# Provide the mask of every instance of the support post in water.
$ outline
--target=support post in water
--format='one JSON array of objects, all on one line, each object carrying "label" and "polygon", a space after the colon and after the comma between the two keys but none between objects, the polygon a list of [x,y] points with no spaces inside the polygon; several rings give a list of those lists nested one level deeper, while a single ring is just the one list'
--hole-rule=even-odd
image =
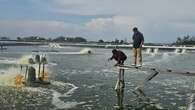
[{"label": "support post in water", "polygon": [[[124,108],[123,102],[124,96],[124,87],[125,89],[124,75],[125,69],[141,69],[141,67],[128,66],[121,65],[117,66],[118,70],[118,76],[117,81],[115,87],[117,98],[117,105],[113,107],[118,110],[123,110]],[[147,101],[147,103],[149,103],[149,99],[146,96],[146,95],[143,90],[143,87],[145,84],[146,83],[153,79],[154,77],[158,75],[159,72],[155,69],[151,69],[152,73],[153,74],[151,74],[144,79],[141,83],[141,84],[136,87],[135,90],[132,91],[137,97],[139,100],[140,102],[140,100],[144,102]]]},{"label": "support post in water", "polygon": [[113,106],[117,109],[122,109],[123,107],[124,90],[125,85],[124,78],[124,69],[119,69],[119,71],[118,78],[116,83],[115,88],[117,95],[117,106]]}]

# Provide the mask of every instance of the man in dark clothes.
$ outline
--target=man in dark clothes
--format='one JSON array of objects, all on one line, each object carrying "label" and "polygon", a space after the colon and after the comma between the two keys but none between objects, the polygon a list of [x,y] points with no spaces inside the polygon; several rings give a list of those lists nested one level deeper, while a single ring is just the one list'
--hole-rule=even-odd
[{"label": "man in dark clothes", "polygon": [[111,60],[114,59],[118,62],[114,65],[116,66],[119,65],[123,65],[125,60],[127,59],[127,57],[123,52],[119,50],[113,49],[112,52],[113,53],[112,57],[107,60]]},{"label": "man in dark clothes", "polygon": [[[138,28],[134,27],[133,30],[134,33],[132,38],[133,40],[133,46],[134,60],[134,64],[131,65],[135,66],[142,66],[142,51],[141,53],[142,49],[142,46],[144,42],[144,38],[142,33],[138,31]],[[139,64],[137,65],[137,59],[139,56]]]},{"label": "man in dark clothes", "polygon": [[[121,51],[116,49],[113,49],[112,52],[113,53],[112,57],[107,60],[111,60],[114,59],[118,62],[114,65],[116,66],[125,64],[124,63],[124,62],[127,58],[127,56],[125,55],[126,54]],[[124,79],[124,69],[119,69],[119,73],[118,76],[119,74],[118,78],[117,83],[115,87],[115,90],[118,91],[119,90],[120,91],[121,89],[122,91],[125,86]]]}]

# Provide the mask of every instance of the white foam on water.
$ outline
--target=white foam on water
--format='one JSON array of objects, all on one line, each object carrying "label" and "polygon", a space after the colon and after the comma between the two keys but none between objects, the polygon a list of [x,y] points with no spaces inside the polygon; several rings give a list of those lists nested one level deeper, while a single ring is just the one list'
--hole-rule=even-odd
[{"label": "white foam on water", "polygon": [[9,58],[3,57],[4,58],[0,59],[0,63],[3,64],[9,64],[22,65],[29,65],[29,58],[33,58],[33,56],[31,55],[23,55],[22,57],[18,59],[13,58]]},{"label": "white foam on water", "polygon": [[33,56],[31,55],[23,55],[22,57],[18,59],[12,58],[6,58],[6,57],[1,59],[0,62],[0,63],[5,64],[13,64],[24,65],[28,65],[29,63],[29,58],[33,58]]},{"label": "white foam on water", "polygon": [[40,87],[24,87],[21,89],[29,92],[34,92],[45,93],[49,93],[49,89]]},{"label": "white foam on water", "polygon": [[[20,68],[16,68],[12,67],[7,69],[1,70],[0,71],[0,85],[5,86],[15,86],[14,81],[16,80],[14,80],[16,75],[21,74],[22,70],[21,72]],[[3,58],[5,57],[1,58],[4,59],[0,61],[1,63],[5,62],[3,63],[10,64],[24,64],[24,65],[28,64],[28,59],[32,56],[28,55],[24,55],[23,57],[18,60],[17,59],[9,58]]]},{"label": "white foam on water", "polygon": [[160,102],[159,104],[155,104],[156,107],[160,109],[165,109],[161,106]]},{"label": "white foam on water", "polygon": [[19,59],[17,60],[17,64],[24,65],[28,65],[29,63],[29,58],[33,58],[32,55],[24,55]]},{"label": "white foam on water", "polygon": [[53,93],[52,96],[53,94],[52,104],[56,106],[56,109],[65,109],[72,108],[76,106],[81,104],[85,104],[87,102],[75,102],[77,101],[71,102],[65,102],[60,100],[60,97],[63,97],[64,95],[54,90],[53,89]]},{"label": "white foam on water", "polygon": [[85,54],[89,54],[93,51],[89,48],[85,48],[83,49],[78,53]]},{"label": "white foam on water", "polygon": [[11,68],[4,70],[0,70],[0,85],[3,86],[14,86],[15,84],[14,85],[14,80],[15,76],[19,74],[21,72],[16,68]]},{"label": "white foam on water", "polygon": [[65,93],[62,93],[64,94],[57,92],[59,91],[53,90],[52,89],[53,95],[52,93],[53,97],[52,100],[52,104],[56,106],[56,109],[65,109],[72,108],[78,105],[86,103],[84,102],[75,102],[77,101],[71,102],[65,102],[61,100],[60,101],[60,97],[70,97],[75,91],[78,87],[77,87],[73,84],[69,83],[65,83],[57,81],[53,81],[52,84],[53,85],[60,86],[58,87],[62,86],[60,87],[71,86],[72,88],[70,90]]},{"label": "white foam on water", "polygon": [[52,62],[48,63],[49,66],[57,66],[59,64]]},{"label": "white foam on water", "polygon": [[176,94],[180,91],[171,91],[165,90],[164,92],[167,94]]},{"label": "white foam on water", "polygon": [[[56,81],[51,81],[51,85],[56,86],[60,88],[66,88],[71,87],[69,88],[71,89],[64,93],[61,93],[56,90],[47,88],[37,87],[23,87],[23,90],[31,92],[38,92],[43,93],[48,92],[46,93],[52,92],[52,103],[55,107],[56,105],[56,109],[65,109],[74,107],[81,104],[83,104],[86,102],[75,102],[77,101],[71,102],[65,102],[61,100],[60,101],[60,97],[70,97],[75,91],[78,87],[73,84],[69,83],[67,83]],[[21,73],[20,69],[16,68],[11,68],[4,70],[0,70],[0,85],[7,86],[15,86],[14,84],[14,80],[15,76]],[[15,64],[28,65],[28,59],[33,57],[30,55],[26,55],[24,56],[18,60],[13,60],[10,62],[8,63],[12,64]],[[6,58],[5,60],[2,60],[6,62],[7,62]],[[36,68],[36,65],[35,66]]]},{"label": "white foam on water", "polygon": [[63,55],[84,55],[88,53],[75,52],[47,52],[45,53],[50,54]]},{"label": "white foam on water", "polygon": [[80,51],[78,52],[46,52],[44,53],[51,54],[56,54],[59,55],[57,54],[61,55],[59,54],[66,55],[84,55],[92,53],[92,50],[89,48],[85,48]]},{"label": "white foam on water", "polygon": [[170,55],[167,53],[163,53],[162,56],[162,60],[166,60],[170,58]]},{"label": "white foam on water", "polygon": [[22,89],[25,91],[32,92],[36,92],[48,94],[51,92],[52,92],[52,103],[55,107],[55,109],[66,109],[75,107],[75,106],[84,104],[87,102],[77,102],[75,101],[71,102],[67,101],[69,102],[65,102],[59,98],[64,97],[70,97],[78,87],[77,87],[73,84],[69,83],[65,83],[58,81],[51,81],[51,85],[59,87],[59,89],[62,88],[66,88],[70,86],[71,86],[71,89],[64,93],[61,93],[56,90],[48,88],[38,87],[23,87]]},{"label": "white foam on water", "polygon": [[8,60],[4,59],[6,60],[0,60],[0,63],[3,64],[16,64],[16,61],[12,60]]},{"label": "white foam on water", "polygon": [[47,88],[37,87],[25,87],[22,89],[30,92],[31,92],[49,93],[50,90],[52,93],[52,103],[56,108],[54,109],[65,109],[72,108],[78,105],[85,104],[85,102],[75,102],[77,101],[71,102],[65,102],[61,100],[60,101],[60,97],[67,97],[71,96],[78,87],[77,87],[73,84],[69,83],[65,83],[58,81],[51,81],[51,85],[53,85],[59,87],[59,88],[64,87],[64,88],[68,86],[71,86],[71,89],[64,93],[63,94],[59,92],[56,90]]},{"label": "white foam on water", "polygon": [[151,50],[151,48],[147,48],[146,53],[146,54],[150,54]]},{"label": "white foam on water", "polygon": [[[144,62],[144,64],[149,65],[160,62],[164,61],[162,62],[167,61],[171,58],[175,57],[175,55],[169,55],[169,53],[167,51],[166,53],[162,53],[162,54],[161,58],[157,59],[158,60],[153,60],[146,62]],[[154,56],[155,56],[155,55],[154,54]]]},{"label": "white foam on water", "polygon": [[58,81],[52,81],[52,83],[51,81],[52,85],[58,86],[61,87],[59,86],[64,87],[71,86],[72,88],[67,92],[63,94],[61,94],[61,96],[66,97],[70,97],[72,93],[73,94],[74,93],[77,88],[78,90],[78,87],[73,84],[70,83],[66,83]]},{"label": "white foam on water", "polygon": [[80,53],[78,52],[46,52],[49,54],[57,54],[70,55],[80,55]]},{"label": "white foam on water", "polygon": [[4,57],[0,57],[0,63],[3,64],[16,64],[16,59],[14,58]]}]

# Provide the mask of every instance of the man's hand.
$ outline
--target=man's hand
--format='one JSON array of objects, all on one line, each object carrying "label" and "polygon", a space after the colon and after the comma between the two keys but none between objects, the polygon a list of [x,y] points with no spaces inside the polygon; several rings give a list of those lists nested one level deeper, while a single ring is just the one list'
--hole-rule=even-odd
[{"label": "man's hand", "polygon": [[142,48],[142,44],[140,44],[139,48]]},{"label": "man's hand", "polygon": [[141,49],[143,45],[143,41],[140,45],[140,47]]}]

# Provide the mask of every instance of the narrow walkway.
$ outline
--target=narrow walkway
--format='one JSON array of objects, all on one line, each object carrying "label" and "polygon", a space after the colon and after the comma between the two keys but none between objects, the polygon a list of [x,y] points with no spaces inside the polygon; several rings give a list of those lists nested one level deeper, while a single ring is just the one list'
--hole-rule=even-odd
[{"label": "narrow walkway", "polygon": [[185,71],[170,69],[171,68],[166,69],[162,69],[154,67],[138,67],[126,65],[122,66],[116,66],[116,68],[121,69],[126,69],[124,70],[129,69],[139,69],[140,70],[147,71],[151,70],[152,71],[156,71],[160,73],[161,74],[178,74],[188,76],[195,76],[195,71]]}]

